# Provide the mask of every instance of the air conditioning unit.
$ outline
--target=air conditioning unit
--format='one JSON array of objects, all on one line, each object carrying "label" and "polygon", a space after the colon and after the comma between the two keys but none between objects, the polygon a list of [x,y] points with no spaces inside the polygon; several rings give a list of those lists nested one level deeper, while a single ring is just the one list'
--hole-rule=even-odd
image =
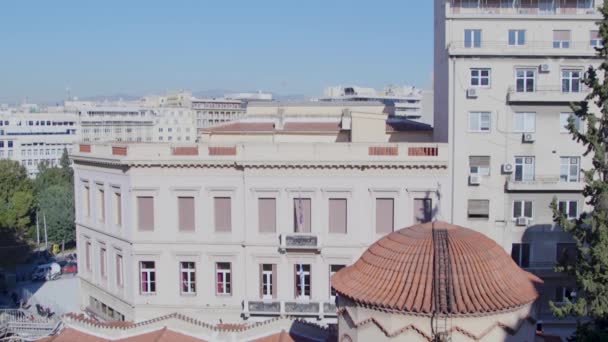
[{"label": "air conditioning unit", "polygon": [[478,97],[477,93],[477,89],[473,88],[468,88],[466,92],[467,97],[470,98],[476,98]]},{"label": "air conditioning unit", "polygon": [[533,143],[535,141],[535,137],[534,134],[530,133],[524,133],[522,137],[523,142],[526,143]]},{"label": "air conditioning unit", "polygon": [[470,174],[469,177],[469,185],[480,185],[481,181],[481,176],[478,174]]},{"label": "air conditioning unit", "polygon": [[545,73],[550,72],[550,65],[548,64],[541,64],[539,67],[540,72],[544,72]]},{"label": "air conditioning unit", "polygon": [[506,164],[502,164],[502,173],[507,174],[512,173],[514,169],[513,164],[507,163]]},{"label": "air conditioning unit", "polygon": [[517,217],[515,222],[517,226],[527,226],[528,224],[528,218],[524,217]]}]

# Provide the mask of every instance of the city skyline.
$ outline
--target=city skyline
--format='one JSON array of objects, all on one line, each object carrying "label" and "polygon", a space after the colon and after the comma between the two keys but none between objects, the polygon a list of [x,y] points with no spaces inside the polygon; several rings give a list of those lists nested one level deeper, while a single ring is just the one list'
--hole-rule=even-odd
[{"label": "city skyline", "polygon": [[406,4],[391,0],[381,8],[370,3],[356,2],[309,3],[298,5],[271,2],[255,5],[244,2],[228,4],[204,4],[188,1],[168,6],[159,2],[131,2],[127,5],[106,3],[83,5],[77,2],[41,3],[24,2],[5,4],[0,18],[5,28],[0,34],[6,53],[0,57],[0,74],[7,82],[0,83],[0,103],[20,103],[24,101],[50,103],[66,99],[68,87],[71,95],[80,98],[121,94],[137,96],[177,89],[188,89],[195,92],[213,89],[226,89],[236,91],[267,91],[287,95],[320,96],[325,86],[337,84],[354,84],[379,88],[389,84],[408,84],[429,89],[432,85],[432,19],[432,3]]}]

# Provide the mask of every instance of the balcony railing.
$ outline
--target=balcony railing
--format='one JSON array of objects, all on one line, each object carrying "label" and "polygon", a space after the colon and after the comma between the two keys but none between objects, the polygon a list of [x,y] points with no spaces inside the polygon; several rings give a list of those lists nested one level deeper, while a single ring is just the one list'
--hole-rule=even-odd
[{"label": "balcony railing", "polygon": [[243,313],[246,317],[251,316],[272,316],[277,315],[302,316],[323,318],[326,317],[334,317],[337,315],[335,303],[328,301],[313,301],[285,300],[262,300],[257,299],[253,300],[247,300],[243,302]]},{"label": "balcony railing", "polygon": [[554,47],[554,40],[548,40],[534,41],[528,40],[522,45],[509,45],[508,40],[489,41],[491,40],[482,40],[477,42],[467,41],[450,41],[448,49],[466,49],[472,52],[487,49],[497,50],[498,49],[505,49],[509,51],[518,51],[525,52],[530,49],[552,51],[558,52],[566,54],[569,52],[582,50],[595,53],[596,51],[594,47],[590,44],[590,40],[580,41],[573,41],[571,40],[566,43],[562,42],[562,46],[569,46],[567,47]]},{"label": "balcony railing", "polygon": [[535,175],[534,180],[516,180],[513,178],[509,179],[506,184],[506,190],[511,191],[548,191],[552,190],[571,191],[582,191],[584,187],[584,183],[580,182],[570,182],[562,181],[559,175]]},{"label": "balcony railing", "polygon": [[545,7],[539,6],[539,0],[521,0],[513,6],[501,6],[501,1],[497,0],[489,0],[479,1],[477,6],[471,6],[463,5],[460,0],[454,0],[446,4],[446,13],[453,15],[494,15],[517,16],[564,16],[587,15],[597,15],[599,11],[594,4],[584,5],[579,5],[576,0],[568,0],[561,3],[557,2],[555,7]]},{"label": "balcony railing", "polygon": [[571,91],[563,91],[562,87],[558,85],[550,86],[536,86],[534,90],[530,92],[518,91],[517,90],[516,86],[510,86],[508,90],[508,102],[564,102],[568,103],[573,102],[578,102],[584,100],[590,89],[582,84],[578,86],[580,90],[575,92]]},{"label": "balcony railing", "polygon": [[292,233],[290,234],[281,234],[280,239],[280,246],[281,250],[285,251],[290,250],[307,250],[316,251],[320,249],[319,237],[317,235],[309,233]]}]

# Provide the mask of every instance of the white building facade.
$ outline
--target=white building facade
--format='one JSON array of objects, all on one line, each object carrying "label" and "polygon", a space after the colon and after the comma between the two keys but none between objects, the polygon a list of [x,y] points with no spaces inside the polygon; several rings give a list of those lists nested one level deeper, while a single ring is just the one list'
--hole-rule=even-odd
[{"label": "white building facade", "polygon": [[[238,123],[206,133],[202,143],[194,145],[158,144],[82,144],[74,154],[77,232],[82,304],[103,317],[138,321],[177,311],[205,319],[228,322],[284,315],[335,320],[335,299],[329,281],[333,273],[356,260],[369,245],[394,229],[440,217],[449,217],[450,199],[447,166],[448,145],[407,141],[407,132],[399,134],[386,126],[386,116],[352,112],[348,117],[329,124],[325,121],[284,121],[283,127],[261,122]],[[386,134],[394,134],[392,143],[386,142]]]},{"label": "white building facade", "polygon": [[202,129],[228,122],[237,120],[245,115],[246,107],[244,103],[240,100],[223,98],[217,99],[199,99],[195,98],[191,100],[192,109],[196,114],[196,125],[197,129]]},{"label": "white building facade", "polygon": [[596,21],[602,19],[593,1],[454,1],[436,0],[435,5],[435,139],[451,145],[451,171],[453,194],[452,222],[479,230],[501,244],[521,266],[542,277],[545,281],[539,313],[545,329],[566,336],[572,327],[573,320],[558,320],[552,317],[547,301],[561,302],[575,294],[573,280],[552,271],[556,261],[572,252],[574,246],[570,237],[553,224],[550,202],[557,197],[559,207],[573,217],[587,209],[582,194],[584,182],[580,169],[590,168],[590,161],[582,157],[583,147],[574,141],[564,127],[572,113],[570,102],[582,100],[588,92],[580,82],[587,67],[599,64],[594,47],[599,45]]}]

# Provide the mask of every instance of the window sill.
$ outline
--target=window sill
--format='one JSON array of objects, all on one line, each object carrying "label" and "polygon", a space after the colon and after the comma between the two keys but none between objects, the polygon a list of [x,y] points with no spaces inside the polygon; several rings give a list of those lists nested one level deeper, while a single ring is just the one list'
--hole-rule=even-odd
[{"label": "window sill", "polygon": [[156,294],[156,292],[142,293],[140,291],[140,295],[143,296],[155,296]]},{"label": "window sill", "polygon": [[227,298],[232,297],[232,294],[220,294],[216,293],[216,297],[222,297]]},{"label": "window sill", "polygon": [[195,292],[191,293],[187,293],[181,292],[180,295],[184,297],[194,297],[198,294]]}]

